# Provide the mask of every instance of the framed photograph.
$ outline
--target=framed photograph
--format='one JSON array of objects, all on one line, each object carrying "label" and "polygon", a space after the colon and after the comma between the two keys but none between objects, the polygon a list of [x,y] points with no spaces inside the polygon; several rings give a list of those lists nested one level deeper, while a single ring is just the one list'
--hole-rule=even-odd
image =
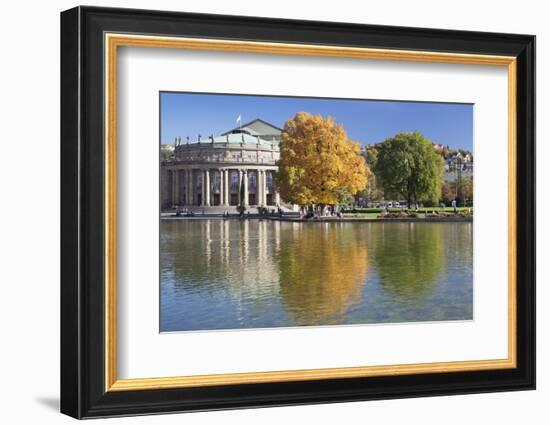
[{"label": "framed photograph", "polygon": [[535,389],[535,36],[120,9],[78,7],[61,13],[61,190],[62,194],[61,359],[61,412],[80,418]]}]

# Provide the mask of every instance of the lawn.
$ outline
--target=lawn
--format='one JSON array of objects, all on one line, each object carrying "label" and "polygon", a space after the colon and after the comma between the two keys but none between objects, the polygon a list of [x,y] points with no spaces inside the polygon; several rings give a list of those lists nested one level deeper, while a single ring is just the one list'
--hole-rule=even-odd
[{"label": "lawn", "polygon": [[[344,210],[345,213],[360,214],[379,214],[385,209],[381,208],[356,208],[354,209],[348,209]],[[444,207],[446,208],[438,207],[424,207],[418,209],[418,213],[424,213],[427,211],[438,211],[453,212],[455,208],[451,207]],[[398,212],[403,211],[403,208],[388,208],[388,212]],[[461,207],[456,209],[458,211],[464,211],[470,209],[469,207]],[[408,211],[415,211],[415,209],[413,208]]]},{"label": "lawn", "polygon": [[[380,208],[357,208],[354,210],[347,210],[344,214],[345,217],[368,218],[376,218],[380,216],[384,210]],[[446,208],[438,207],[425,207],[423,208],[419,208],[417,212],[413,209],[409,210],[411,212],[416,212],[418,218],[425,217],[427,212],[437,211],[438,212],[447,212],[451,213],[455,211],[453,207],[444,207]],[[400,212],[405,210],[398,208],[389,208],[388,211],[391,212]],[[468,210],[471,208],[456,208],[457,212],[463,212]]]}]

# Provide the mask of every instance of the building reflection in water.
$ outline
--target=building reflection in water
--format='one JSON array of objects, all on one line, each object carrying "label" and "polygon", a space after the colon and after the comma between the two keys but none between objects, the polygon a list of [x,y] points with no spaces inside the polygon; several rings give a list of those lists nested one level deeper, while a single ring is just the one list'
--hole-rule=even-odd
[{"label": "building reflection in water", "polygon": [[275,259],[277,243],[272,243],[267,239],[277,237],[277,232],[267,233],[266,227],[269,223],[257,221],[211,220],[179,221],[162,222],[163,227],[169,227],[168,231],[164,231],[166,239],[162,241],[163,252],[170,253],[165,260],[160,260],[166,266],[173,267],[175,276],[174,284],[176,291],[208,292],[213,293],[225,291],[235,300],[245,297],[255,297],[260,301],[269,299],[279,292],[279,273]]}]

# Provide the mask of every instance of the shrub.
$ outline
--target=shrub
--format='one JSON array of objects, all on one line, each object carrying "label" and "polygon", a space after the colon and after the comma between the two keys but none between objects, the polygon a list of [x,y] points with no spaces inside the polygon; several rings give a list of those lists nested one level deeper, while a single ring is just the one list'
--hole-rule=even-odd
[{"label": "shrub", "polygon": [[243,215],[245,213],[246,209],[247,208],[243,205],[238,205],[236,208],[237,212],[241,215]]}]

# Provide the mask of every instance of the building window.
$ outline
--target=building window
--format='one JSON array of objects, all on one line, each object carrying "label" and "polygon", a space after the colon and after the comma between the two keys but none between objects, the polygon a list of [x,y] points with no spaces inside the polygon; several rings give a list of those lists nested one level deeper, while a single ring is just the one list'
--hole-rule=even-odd
[{"label": "building window", "polygon": [[216,170],[216,171],[213,172],[212,180],[212,189],[213,193],[220,193],[221,183],[221,179],[220,172]]},{"label": "building window", "polygon": [[239,172],[234,170],[230,172],[231,192],[234,193],[239,193]]},{"label": "building window", "polygon": [[202,173],[197,173],[199,174],[195,174],[195,188],[196,192],[201,193],[202,191]]},{"label": "building window", "polygon": [[266,171],[266,180],[267,192],[269,193],[273,193],[273,173],[270,171]]},{"label": "building window", "polygon": [[248,174],[248,188],[249,192],[254,193],[256,192],[257,186],[257,172],[255,171],[249,171]]}]

